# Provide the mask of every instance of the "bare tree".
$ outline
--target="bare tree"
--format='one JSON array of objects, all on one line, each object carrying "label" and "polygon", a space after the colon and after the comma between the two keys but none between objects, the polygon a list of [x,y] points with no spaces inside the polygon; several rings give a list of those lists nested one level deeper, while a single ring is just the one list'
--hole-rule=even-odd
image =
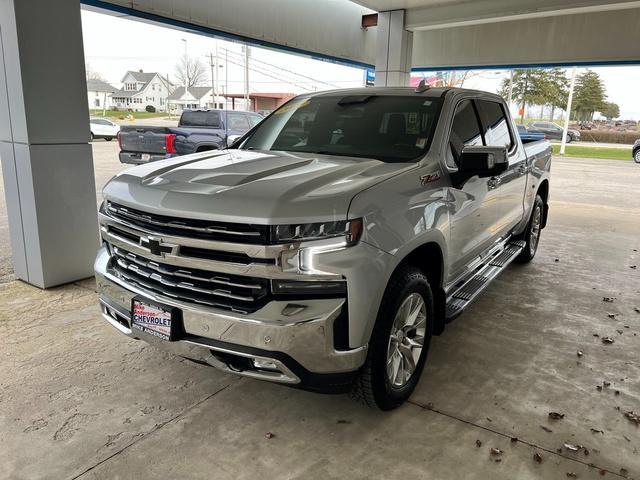
[{"label": "bare tree", "polygon": [[87,63],[86,63],[85,67],[87,80],[98,80],[105,81],[105,80],[104,76],[100,73],[92,69],[91,65]]},{"label": "bare tree", "polygon": [[177,80],[177,84],[181,86],[187,85],[187,87],[204,85],[208,82],[208,78],[206,69],[203,63],[200,59],[183,55],[175,67],[175,76]]}]

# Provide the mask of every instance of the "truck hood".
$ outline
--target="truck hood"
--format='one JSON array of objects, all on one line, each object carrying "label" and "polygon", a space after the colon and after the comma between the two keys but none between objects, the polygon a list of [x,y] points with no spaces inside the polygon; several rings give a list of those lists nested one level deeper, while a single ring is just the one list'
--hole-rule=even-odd
[{"label": "truck hood", "polygon": [[152,213],[218,221],[264,224],[308,223],[346,219],[351,199],[359,192],[401,172],[416,167],[413,163],[387,163],[372,159],[298,153],[237,150],[223,150],[198,153],[142,165],[126,170],[112,179],[105,187],[103,192],[106,199],[134,208]]}]

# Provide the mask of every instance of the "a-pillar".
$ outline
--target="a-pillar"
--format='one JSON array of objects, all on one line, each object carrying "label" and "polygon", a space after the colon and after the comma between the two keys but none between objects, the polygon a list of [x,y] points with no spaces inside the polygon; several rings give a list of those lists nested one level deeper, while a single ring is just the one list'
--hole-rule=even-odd
[{"label": "a-pillar", "polygon": [[92,264],[98,244],[96,209],[96,194],[90,136],[82,31],[79,0],[0,0],[0,156],[6,198],[14,271],[19,278],[42,289],[92,276]]},{"label": "a-pillar", "polygon": [[411,68],[411,58],[413,42],[413,33],[405,29],[405,10],[395,10],[378,13],[376,40],[375,86],[408,86]]}]

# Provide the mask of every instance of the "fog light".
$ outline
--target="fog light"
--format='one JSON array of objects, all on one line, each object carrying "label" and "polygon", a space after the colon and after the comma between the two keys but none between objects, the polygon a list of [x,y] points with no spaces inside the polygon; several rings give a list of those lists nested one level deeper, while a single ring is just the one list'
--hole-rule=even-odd
[{"label": "fog light", "polygon": [[277,371],[279,370],[275,363],[271,361],[267,360],[253,358],[252,362],[255,368],[259,369],[268,370],[273,370]]}]

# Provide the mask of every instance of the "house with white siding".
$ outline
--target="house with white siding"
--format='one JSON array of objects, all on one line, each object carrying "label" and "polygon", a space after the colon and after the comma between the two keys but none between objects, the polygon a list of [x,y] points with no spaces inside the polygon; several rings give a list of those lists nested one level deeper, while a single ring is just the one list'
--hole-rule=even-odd
[{"label": "house with white siding", "polygon": [[146,72],[140,71],[127,71],[121,81],[122,85],[121,89],[113,93],[112,97],[114,106],[121,110],[144,111],[148,105],[153,106],[156,111],[167,111],[167,99],[175,87],[168,79],[156,72]]},{"label": "house with white siding", "polygon": [[111,109],[113,105],[113,93],[119,90],[103,80],[95,79],[88,79],[87,82],[88,106],[90,110],[103,109]]}]

